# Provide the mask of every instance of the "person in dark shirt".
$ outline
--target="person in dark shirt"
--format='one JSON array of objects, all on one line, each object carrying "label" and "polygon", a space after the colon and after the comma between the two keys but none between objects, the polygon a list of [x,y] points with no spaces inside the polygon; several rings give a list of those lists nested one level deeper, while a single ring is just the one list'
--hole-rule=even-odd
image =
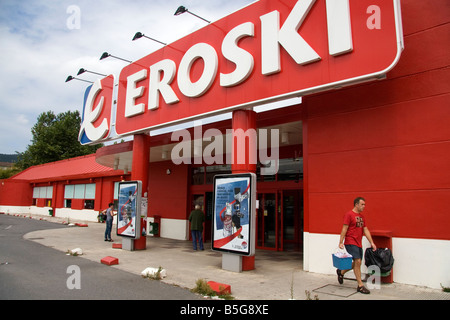
[{"label": "person in dark shirt", "polygon": [[192,235],[193,245],[193,249],[197,251],[197,242],[198,240],[199,248],[200,250],[204,250],[203,243],[202,235],[203,229],[203,224],[205,220],[204,214],[203,213],[200,209],[200,205],[196,205],[194,210],[192,211],[191,212],[189,217],[191,233]]}]

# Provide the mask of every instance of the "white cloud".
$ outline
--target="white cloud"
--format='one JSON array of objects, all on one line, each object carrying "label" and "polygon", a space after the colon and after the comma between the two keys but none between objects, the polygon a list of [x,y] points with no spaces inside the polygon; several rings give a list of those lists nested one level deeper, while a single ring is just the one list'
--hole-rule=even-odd
[{"label": "white cloud", "polygon": [[[134,33],[138,31],[164,42],[170,43],[204,26],[204,22],[187,14],[175,17],[174,12],[180,4],[209,20],[214,21],[253,2],[253,0],[182,0],[142,0],[134,1],[114,0],[104,0],[90,1],[86,0],[54,1],[32,0],[19,1],[13,0],[1,0],[0,8],[0,153],[23,152],[31,140],[31,129],[40,113],[51,110],[55,113],[78,110],[81,114],[83,94],[87,84],[79,81],[64,82],[68,75],[76,76],[77,71],[81,68],[117,76],[126,63],[113,59],[98,60],[103,51],[134,61],[160,48],[161,45],[148,40],[131,41]],[[72,12],[67,13],[67,8],[72,5],[80,9],[79,29],[68,28],[67,21],[74,18]],[[97,76],[90,74],[80,75],[83,79],[94,80]]]}]

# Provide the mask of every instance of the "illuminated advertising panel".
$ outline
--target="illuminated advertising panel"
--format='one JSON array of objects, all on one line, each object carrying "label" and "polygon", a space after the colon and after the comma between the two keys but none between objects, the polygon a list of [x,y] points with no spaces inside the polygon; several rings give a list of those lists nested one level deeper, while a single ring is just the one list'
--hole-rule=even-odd
[{"label": "illuminated advertising panel", "polygon": [[118,209],[117,216],[117,235],[120,236],[136,239],[140,238],[141,194],[141,181],[127,181],[119,183]]},{"label": "illuminated advertising panel", "polygon": [[219,251],[248,256],[254,255],[255,243],[255,233],[256,175],[252,173],[244,174],[218,175],[214,176],[214,208],[212,228],[212,249]]}]

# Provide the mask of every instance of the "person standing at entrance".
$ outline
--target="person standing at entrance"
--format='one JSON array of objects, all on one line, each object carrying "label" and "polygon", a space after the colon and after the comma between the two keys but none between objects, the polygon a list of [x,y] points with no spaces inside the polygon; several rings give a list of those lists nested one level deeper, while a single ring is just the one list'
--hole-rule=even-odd
[{"label": "person standing at entrance", "polygon": [[103,211],[102,213],[106,213],[106,224],[105,237],[105,241],[113,241],[111,238],[111,233],[113,221],[113,217],[115,216],[113,209],[114,208],[114,204],[113,203],[109,203],[109,208]]},{"label": "person standing at entrance", "polygon": [[[369,294],[370,292],[363,284],[361,278],[361,264],[363,255],[362,242],[362,235],[366,236],[371,245],[372,249],[376,251],[376,247],[373,241],[369,230],[366,225],[364,216],[361,214],[365,208],[365,198],[359,197],[354,200],[354,208],[345,214],[342,230],[340,235],[339,248],[346,249],[348,253],[352,255],[353,259],[352,268],[358,283],[357,291],[364,294]],[[341,270],[337,269],[338,282],[342,285],[344,274],[350,270]]]},{"label": "person standing at entrance", "polygon": [[192,238],[193,242],[193,250],[197,250],[197,242],[198,240],[200,250],[204,250],[203,243],[202,235],[203,229],[203,224],[205,220],[204,214],[203,213],[200,209],[200,205],[195,205],[195,209],[190,213],[189,220],[191,225],[190,229],[191,229]]}]

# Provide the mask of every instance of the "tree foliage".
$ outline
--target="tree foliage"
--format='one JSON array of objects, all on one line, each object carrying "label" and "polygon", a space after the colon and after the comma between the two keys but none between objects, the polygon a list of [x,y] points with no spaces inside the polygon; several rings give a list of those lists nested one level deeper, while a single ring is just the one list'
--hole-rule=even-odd
[{"label": "tree foliage", "polygon": [[80,129],[81,121],[80,113],[76,111],[73,112],[69,111],[55,115],[52,111],[42,112],[38,117],[37,122],[32,128],[32,144],[28,146],[25,152],[19,154],[19,159],[16,165],[22,169],[25,169],[31,166],[70,158],[94,153],[102,145],[86,146],[81,145],[78,140],[78,134]]}]

